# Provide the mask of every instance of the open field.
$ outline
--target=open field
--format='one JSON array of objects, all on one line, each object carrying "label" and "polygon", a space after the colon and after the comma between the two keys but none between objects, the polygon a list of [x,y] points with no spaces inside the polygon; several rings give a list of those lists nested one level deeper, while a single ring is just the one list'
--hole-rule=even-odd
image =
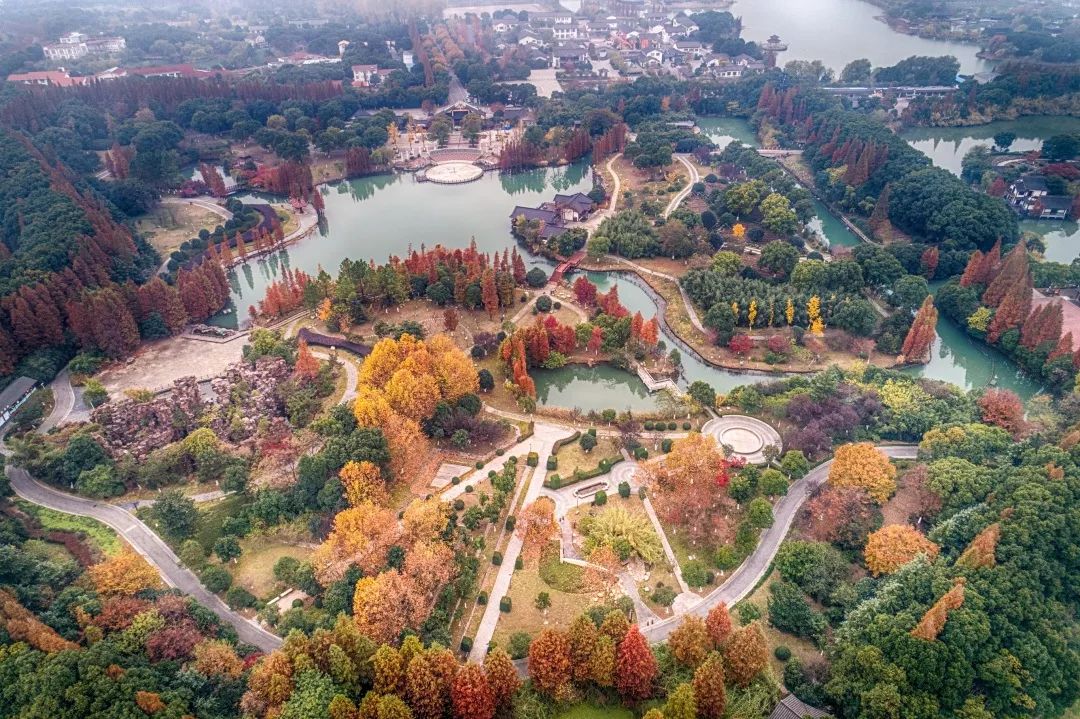
[{"label": "open field", "polygon": [[195,205],[177,204],[163,204],[136,219],[136,229],[165,259],[185,241],[195,238],[201,229],[213,231],[216,226],[223,224],[224,220],[217,214]]},{"label": "open field", "polygon": [[304,562],[312,553],[311,549],[262,537],[251,537],[241,541],[243,552],[236,562],[227,566],[233,576],[235,586],[241,586],[260,599],[267,599],[277,594],[283,587],[273,574],[274,564],[283,557],[288,556]]},{"label": "open field", "polygon": [[170,387],[173,381],[182,377],[194,375],[201,379],[219,375],[227,366],[240,360],[244,343],[242,338],[227,342],[216,342],[196,340],[181,336],[177,336],[143,344],[132,359],[125,363],[115,363],[105,368],[97,377],[112,396],[128,389],[145,389],[158,390]]}]

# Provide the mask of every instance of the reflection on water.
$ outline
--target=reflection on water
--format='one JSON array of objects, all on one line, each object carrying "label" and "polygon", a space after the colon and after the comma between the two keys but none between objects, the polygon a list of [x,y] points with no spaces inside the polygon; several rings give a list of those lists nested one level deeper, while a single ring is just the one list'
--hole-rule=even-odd
[{"label": "reflection on water", "polygon": [[1026,152],[1041,149],[1043,139],[1059,134],[1080,132],[1080,118],[1049,116],[1030,116],[1011,121],[999,121],[979,126],[946,128],[914,128],[900,134],[911,146],[921,151],[937,166],[948,170],[957,176],[961,174],[963,156],[975,145],[993,146],[993,135],[1003,132],[1015,133],[1017,138],[1009,148],[1010,152]]},{"label": "reflection on water", "polygon": [[706,136],[716,145],[718,149],[722,149],[734,141],[753,147],[758,147],[756,135],[748,121],[740,118],[714,117],[699,117],[696,124]]},{"label": "reflection on water", "polygon": [[[515,244],[509,230],[509,215],[515,204],[536,205],[558,192],[587,192],[592,188],[591,169],[586,161],[562,167],[524,171],[508,175],[488,171],[476,182],[460,185],[419,184],[412,175],[400,174],[376,175],[319,187],[325,202],[325,219],[312,235],[279,252],[248,262],[229,274],[233,291],[232,302],[245,317],[249,305],[257,304],[265,295],[266,287],[280,277],[283,267],[315,274],[322,268],[334,274],[343,259],[386,261],[390,255],[405,256],[411,249],[440,244],[449,247],[465,247],[473,238],[482,252],[499,252]],[[238,197],[244,202],[282,201],[265,195],[250,193]],[[236,312],[215,319],[220,324],[236,326]],[[529,266],[548,266],[547,261],[525,256]]]},{"label": "reflection on water", "polygon": [[1044,256],[1046,260],[1068,264],[1080,256],[1080,224],[1072,221],[1042,220],[1024,220],[1019,223],[1021,231],[1035,233],[1041,237],[1046,247]]},{"label": "reflection on water", "polygon": [[589,367],[582,365],[571,365],[557,370],[534,370],[533,375],[537,390],[537,396],[539,404],[569,408],[577,408],[583,411],[600,411],[610,408],[619,411],[630,410],[639,411],[656,409],[658,395],[653,395],[636,375],[607,365]]}]

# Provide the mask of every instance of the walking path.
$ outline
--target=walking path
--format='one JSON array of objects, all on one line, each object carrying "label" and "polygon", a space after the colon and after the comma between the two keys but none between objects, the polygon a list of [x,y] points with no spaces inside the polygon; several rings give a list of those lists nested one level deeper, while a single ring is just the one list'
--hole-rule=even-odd
[{"label": "walking path", "polygon": [[689,181],[685,187],[670,201],[663,213],[663,217],[667,218],[692,191],[695,183],[700,182],[700,175],[696,167],[689,161],[685,155],[678,154],[673,157],[687,169],[689,176]]},{"label": "walking path", "polygon": [[[346,376],[346,386],[345,391],[338,404],[348,402],[356,398],[359,381],[357,364],[350,359],[339,356],[337,358],[338,363],[343,366]],[[329,361],[331,357],[330,353],[322,350],[312,350],[313,356]]]},{"label": "walking path", "polygon": [[[685,612],[677,612],[673,617],[643,629],[643,633],[651,643],[658,643],[666,640],[673,630],[679,626],[682,614],[687,613],[703,618],[714,606],[723,603],[731,607],[749,595],[770,570],[773,560],[780,545],[786,537],[796,515],[804,502],[826,479],[833,460],[829,459],[811,470],[807,475],[793,483],[786,494],[773,508],[774,522],[762,535],[756,548],[723,584]],[[877,448],[892,459],[913,459],[917,457],[918,446],[879,446]]]},{"label": "walking path", "polygon": [[130,513],[119,507],[75,496],[47,487],[33,479],[26,470],[7,464],[6,473],[16,494],[28,501],[60,512],[93,518],[111,527],[153,566],[157,568],[165,582],[189,595],[220,618],[235,628],[241,641],[258,647],[264,651],[272,651],[281,645],[281,638],[265,630],[231,610],[222,600],[205,588],[192,572],[182,566],[175,554],[153,531]]},{"label": "walking path", "polygon": [[63,422],[73,410],[75,399],[74,390],[70,381],[70,373],[66,367],[60,371],[49,385],[54,397],[54,405],[49,415],[44,419],[39,427],[38,432],[44,434]]},{"label": "walking path", "polygon": [[[481,663],[486,654],[500,615],[500,602],[509,589],[516,562],[521,552],[522,539],[515,533],[510,537],[503,555],[503,559],[474,639],[474,643],[469,655],[470,661]],[[528,445],[527,451],[538,452],[538,465],[532,468],[522,506],[526,507],[538,498],[542,489],[546,464],[556,441],[570,435],[566,429],[555,425],[536,423],[534,427],[534,434],[523,443]],[[463,488],[462,484],[451,489]]]},{"label": "walking path", "polygon": [[689,318],[694,327],[704,334],[708,335],[708,331],[700,320],[689,297],[685,291],[677,277],[655,270],[650,269],[625,258],[613,255],[606,255],[604,260],[607,260],[627,265],[639,273],[654,276],[674,282],[679,291]]},{"label": "walking path", "polygon": [[159,201],[164,205],[191,205],[215,214],[227,221],[233,219],[233,213],[224,207],[211,200],[198,197],[194,198],[183,198],[176,196],[165,196]]},{"label": "walking path", "polygon": [[618,153],[610,158],[604,166],[613,178],[613,186],[608,207],[594,213],[587,221],[576,223],[569,223],[567,227],[578,228],[584,228],[590,236],[599,226],[603,220],[614,215],[617,209],[617,205],[621,195],[621,182],[618,174],[615,170],[613,164],[623,153]]}]

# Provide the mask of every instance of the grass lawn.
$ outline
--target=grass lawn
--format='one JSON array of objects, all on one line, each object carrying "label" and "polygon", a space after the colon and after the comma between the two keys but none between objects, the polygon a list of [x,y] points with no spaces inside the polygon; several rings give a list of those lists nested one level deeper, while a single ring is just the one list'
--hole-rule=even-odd
[{"label": "grass lawn", "polygon": [[282,557],[289,556],[301,561],[307,560],[312,553],[311,549],[262,537],[251,537],[240,541],[243,552],[236,562],[226,565],[233,577],[235,585],[242,586],[260,599],[268,599],[277,594],[284,587],[273,576],[273,565]]},{"label": "grass lawn", "polygon": [[[792,656],[800,659],[805,665],[819,656],[819,650],[812,642],[778,630],[772,627],[768,622],[767,602],[770,595],[769,588],[772,583],[780,580],[779,573],[774,570],[742,603],[754,604],[761,612],[761,626],[769,648],[769,655],[771,666],[777,676],[782,676],[784,663],[775,658],[773,651],[779,645],[787,646],[792,651]],[[738,623],[738,613],[732,610],[733,622]]]},{"label": "grass lawn", "polygon": [[199,516],[194,537],[203,546],[206,551],[210,552],[215,542],[222,534],[222,526],[227,517],[237,516],[247,498],[239,494],[234,494],[217,501],[198,505],[199,511]]},{"label": "grass lawn", "polygon": [[216,226],[224,224],[224,219],[217,214],[194,205],[169,205],[161,205],[136,219],[136,228],[164,258],[179,247],[182,243],[196,237],[201,229],[213,230]]},{"label": "grass lawn", "polygon": [[[513,633],[521,631],[534,634],[548,627],[565,629],[593,601],[589,595],[559,591],[540,578],[538,560],[533,559],[525,563],[524,569],[514,572],[508,595],[512,602],[512,612],[501,614],[493,638],[497,644],[506,648],[510,637]],[[551,601],[550,607],[543,611],[536,609],[534,602],[539,592],[547,592]],[[573,565],[560,565],[566,567],[581,570]]]},{"label": "grass lawn", "polygon": [[41,561],[52,561],[54,562],[75,561],[74,557],[63,545],[49,541],[38,539],[30,539],[23,544],[22,551],[28,556],[33,559]]},{"label": "grass lawn", "polygon": [[84,534],[88,542],[107,555],[113,555],[120,551],[122,545],[116,533],[109,527],[93,519],[63,513],[35,505],[20,499],[15,499],[17,504],[21,510],[34,517],[45,531],[55,530],[59,531],[78,532]]},{"label": "grass lawn", "polygon": [[590,703],[582,703],[573,706],[564,712],[558,715],[557,719],[633,719],[634,715],[631,710],[619,705],[601,706]]},{"label": "grass lawn", "polygon": [[598,436],[596,445],[588,454],[583,450],[578,439],[561,447],[555,456],[557,460],[557,469],[546,474],[545,483],[555,474],[559,475],[562,480],[562,486],[566,486],[572,479],[575,470],[589,471],[595,469],[599,464],[601,460],[607,458],[612,461],[622,458],[619,453],[618,438],[602,436]]}]

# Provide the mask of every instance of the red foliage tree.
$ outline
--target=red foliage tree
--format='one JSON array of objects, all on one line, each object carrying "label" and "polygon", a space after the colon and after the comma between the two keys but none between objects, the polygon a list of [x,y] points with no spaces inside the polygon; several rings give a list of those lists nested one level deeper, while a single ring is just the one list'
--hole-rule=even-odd
[{"label": "red foliage tree", "polygon": [[1009,390],[993,388],[986,391],[978,401],[978,405],[982,421],[1005,429],[1015,438],[1019,437],[1024,433],[1026,426],[1023,403],[1015,393]]},{"label": "red foliage tree", "polygon": [[940,256],[939,249],[935,246],[929,246],[922,254],[920,260],[920,272],[928,279],[933,279],[938,265]]},{"label": "red foliage tree", "polygon": [[483,669],[479,665],[466,663],[458,670],[453,679],[451,687],[451,701],[453,709],[453,715],[455,719],[492,719],[495,712],[495,701]]},{"label": "red foliage tree", "polygon": [[553,696],[557,690],[569,681],[571,668],[570,647],[567,637],[563,632],[551,628],[542,630],[530,644],[528,658],[528,667],[529,675],[537,689]]},{"label": "red foliage tree", "polygon": [[727,640],[730,636],[732,629],[732,622],[728,611],[727,606],[724,602],[720,602],[710,610],[706,618],[706,628],[715,647],[721,647]]},{"label": "red foliage tree", "polygon": [[578,302],[584,306],[589,307],[595,304],[597,299],[597,287],[584,275],[580,275],[575,281],[573,285],[573,291]]},{"label": "red foliage tree", "polygon": [[645,638],[635,624],[631,626],[624,638],[618,645],[617,651],[615,684],[618,692],[626,701],[642,701],[652,696],[658,672],[657,662]]},{"label": "red foliage tree", "polygon": [[750,337],[744,334],[734,334],[728,344],[728,349],[739,355],[744,355],[753,349],[753,342]]},{"label": "red foliage tree", "polygon": [[933,303],[933,295],[928,295],[924,300],[914,319],[902,346],[901,353],[907,362],[912,363],[922,362],[928,359],[930,348],[936,335],[936,328],[938,313]]}]

